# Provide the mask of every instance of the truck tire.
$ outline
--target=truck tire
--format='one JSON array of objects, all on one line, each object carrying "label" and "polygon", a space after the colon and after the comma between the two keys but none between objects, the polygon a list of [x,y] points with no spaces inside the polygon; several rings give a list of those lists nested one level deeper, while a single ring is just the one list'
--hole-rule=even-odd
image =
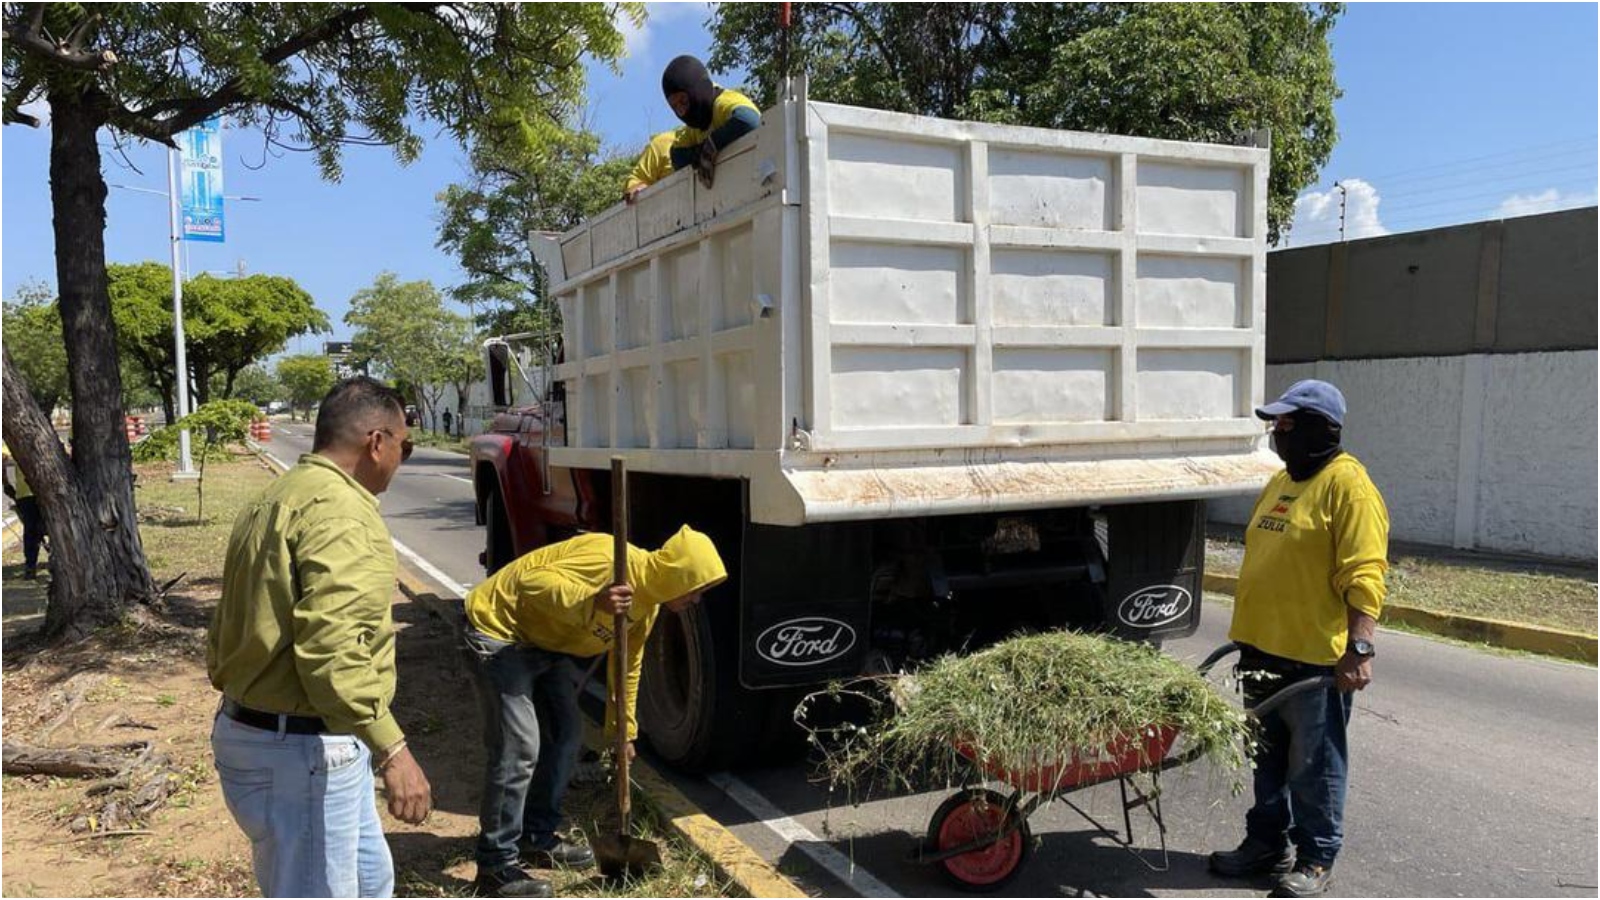
[{"label": "truck tire", "polygon": [[738,682],[736,657],[720,649],[736,647],[732,632],[721,642],[717,631],[732,622],[723,622],[706,603],[677,614],[663,609],[651,634],[644,662],[638,707],[641,733],[660,757],[675,768],[693,772],[713,771],[728,767],[758,748],[752,746],[752,723],[759,729],[765,714],[765,704],[757,693],[745,690]]},{"label": "truck tire", "polygon": [[515,559],[515,551],[504,501],[498,488],[492,488],[489,494],[485,512],[486,534],[486,550],[484,559],[487,575],[492,575]]}]

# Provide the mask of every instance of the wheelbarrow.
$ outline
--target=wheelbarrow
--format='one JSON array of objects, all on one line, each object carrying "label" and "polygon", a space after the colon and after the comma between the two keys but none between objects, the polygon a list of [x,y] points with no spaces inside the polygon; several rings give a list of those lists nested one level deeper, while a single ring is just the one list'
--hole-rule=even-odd
[{"label": "wheelbarrow", "polygon": [[[1048,803],[1058,800],[1153,871],[1166,871],[1169,862],[1159,780],[1162,772],[1194,762],[1204,751],[1197,746],[1172,753],[1180,733],[1175,728],[1144,728],[1139,738],[1121,740],[1101,748],[1075,753],[1072,757],[1018,770],[978,757],[973,748],[958,741],[954,749],[971,761],[982,781],[1000,781],[1012,789],[1009,795],[986,787],[970,785],[946,799],[931,816],[925,839],[913,854],[914,861],[937,866],[941,874],[958,889],[976,892],[996,891],[1018,875],[1034,849],[1028,818]],[[1112,781],[1118,782],[1121,797],[1122,831],[1107,827],[1066,795]],[[1291,683],[1246,712],[1259,720],[1296,695],[1333,686],[1335,679],[1323,675]],[[1160,837],[1159,861],[1154,862],[1134,844],[1133,815],[1140,809],[1148,815]],[[1231,642],[1215,650],[1197,668],[1203,675],[1240,647]],[[1137,775],[1149,776],[1147,787],[1134,780]]]}]

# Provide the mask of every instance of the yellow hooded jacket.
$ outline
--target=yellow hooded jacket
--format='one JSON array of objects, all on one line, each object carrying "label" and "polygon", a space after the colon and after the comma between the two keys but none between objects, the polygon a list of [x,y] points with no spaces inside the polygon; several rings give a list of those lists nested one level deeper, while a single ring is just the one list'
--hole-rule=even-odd
[{"label": "yellow hooded jacket", "polygon": [[636,162],[625,184],[625,192],[653,184],[674,172],[671,159],[671,150],[677,140],[678,132],[674,130],[660,133],[652,137]]},{"label": "yellow hooded jacket", "polygon": [[[471,626],[490,638],[581,657],[595,656],[610,650],[613,642],[612,615],[599,612],[593,598],[612,583],[613,537],[603,534],[586,534],[527,553],[469,592],[464,606]],[[725,566],[708,536],[684,526],[654,553],[628,545],[628,582],[634,589],[634,603],[629,612],[629,655],[624,718],[628,740],[637,738],[636,698],[645,644],[662,604],[718,584],[727,578]],[[608,703],[606,733],[615,735],[616,711]]]}]

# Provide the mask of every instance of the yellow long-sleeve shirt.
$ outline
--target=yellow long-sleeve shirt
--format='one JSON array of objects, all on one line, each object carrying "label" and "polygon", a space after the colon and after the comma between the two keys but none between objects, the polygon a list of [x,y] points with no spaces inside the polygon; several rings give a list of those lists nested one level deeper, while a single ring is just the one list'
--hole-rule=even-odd
[{"label": "yellow long-sleeve shirt", "polygon": [[1353,608],[1377,619],[1385,600],[1389,522],[1385,503],[1359,460],[1344,452],[1307,481],[1295,483],[1284,470],[1273,477],[1260,495],[1245,531],[1245,552],[1238,583],[1230,639],[1281,657],[1316,665],[1334,665],[1344,653],[1348,637],[1347,610]]},{"label": "yellow long-sleeve shirt", "polygon": [[404,737],[390,710],[396,683],[392,605],[396,584],[396,565],[390,536],[378,510],[378,499],[332,462],[317,454],[306,454],[237,516],[224,564],[224,588],[208,632],[208,669],[212,685],[238,703],[257,710],[322,718],[334,733],[354,734],[375,751],[382,752]]},{"label": "yellow long-sleeve shirt", "polygon": [[625,192],[653,184],[672,173],[671,150],[677,139],[677,131],[666,131],[653,136],[647,146],[638,159],[625,184]]},{"label": "yellow long-sleeve shirt", "polygon": [[[500,641],[533,645],[550,651],[583,657],[594,656],[610,650],[614,638],[612,616],[598,610],[593,598],[612,583],[613,537],[602,534],[586,534],[530,552],[507,566],[469,592],[465,604],[468,622],[482,634]],[[726,578],[725,566],[709,538],[685,525],[656,552],[628,546],[628,582],[634,589],[634,602],[629,614],[626,707],[623,718],[630,741],[637,736],[636,701],[645,644],[662,604],[719,583]],[[608,702],[606,730],[615,735],[616,712]]]}]

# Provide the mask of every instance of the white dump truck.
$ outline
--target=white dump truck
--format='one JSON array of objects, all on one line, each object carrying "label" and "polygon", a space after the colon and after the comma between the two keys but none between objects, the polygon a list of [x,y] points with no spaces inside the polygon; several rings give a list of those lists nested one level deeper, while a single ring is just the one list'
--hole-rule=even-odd
[{"label": "white dump truck", "polygon": [[[641,697],[642,730],[658,754],[687,769],[727,765],[783,736],[797,689],[983,645],[1018,630],[1076,626],[1152,641],[1193,632],[1201,610],[1204,498],[1255,491],[1276,467],[1251,408],[1263,399],[1267,151],[1258,147],[1200,144],[952,121],[808,101],[801,92],[766,113],[761,128],[724,151],[711,189],[683,171],[540,246],[563,325],[558,339],[491,342],[496,402],[511,407],[474,446],[474,473],[490,571],[529,549],[610,523],[609,459],[627,457],[634,544],[652,547],[686,521],[714,537],[731,579],[686,615],[665,614],[651,641]],[[508,396],[511,369],[542,370],[524,407]]]}]

